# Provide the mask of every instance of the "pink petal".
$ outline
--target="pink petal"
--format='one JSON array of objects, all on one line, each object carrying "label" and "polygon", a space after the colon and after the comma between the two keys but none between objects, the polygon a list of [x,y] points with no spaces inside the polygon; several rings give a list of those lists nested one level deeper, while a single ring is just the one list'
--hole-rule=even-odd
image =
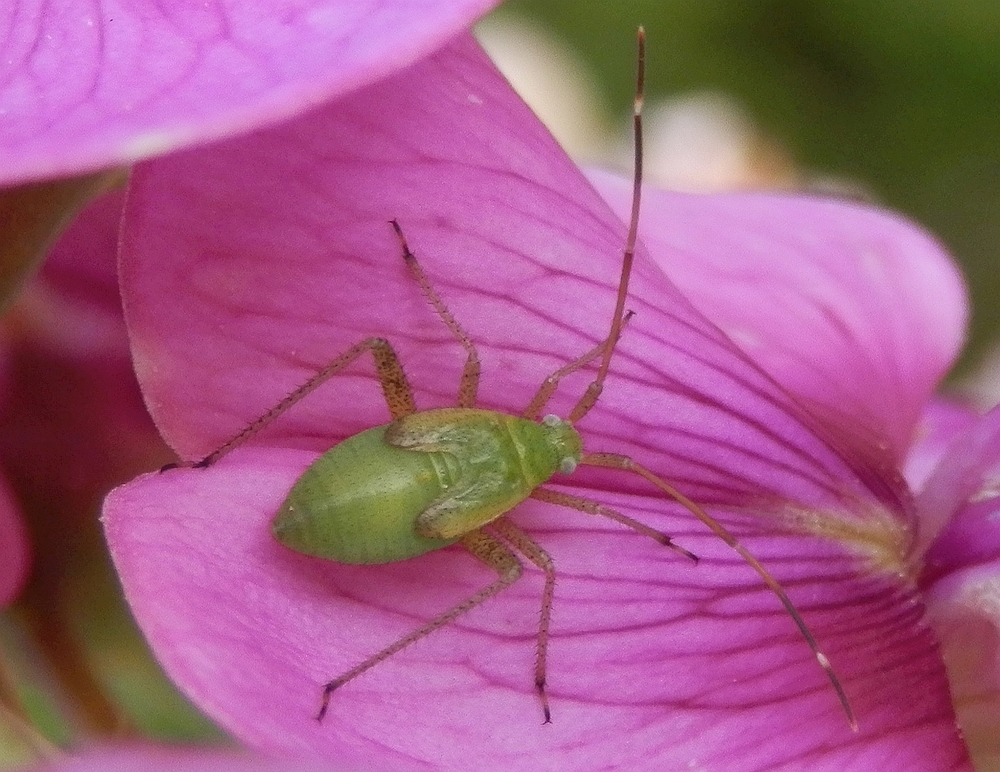
[{"label": "pink petal", "polygon": [[44,514],[92,511],[93,502],[113,484],[133,476],[136,469],[147,469],[163,452],[139,393],[132,368],[117,282],[115,257],[123,194],[111,193],[91,203],[57,243],[41,273],[29,284],[7,322],[15,332],[8,347],[7,381],[0,413],[0,456],[20,496],[33,499]]},{"label": "pink petal", "polygon": [[118,192],[94,201],[67,231],[51,253],[49,259],[5,318],[0,356],[0,466],[4,470],[0,482],[0,604],[13,599],[24,582],[28,566],[28,538],[21,514],[31,526],[31,545],[37,572],[50,578],[66,573],[66,544],[77,544],[83,522],[93,529],[95,509],[109,488],[155,463],[165,453],[143,404],[131,367],[115,267],[118,225],[124,196]]},{"label": "pink petal", "polygon": [[[945,397],[935,397],[926,404],[916,432],[915,442],[910,449],[905,462],[904,474],[912,490],[916,492],[921,491],[936,468],[946,457],[955,439],[973,428],[982,417],[978,410],[961,402]],[[937,531],[926,520],[922,519],[922,536],[927,539],[929,531]],[[924,512],[925,517],[932,517],[936,523],[940,517],[929,512]],[[940,516],[949,518],[950,514]]]},{"label": "pink petal", "polygon": [[942,576],[926,589],[928,618],[940,638],[943,656],[948,666],[949,682],[961,727],[977,769],[994,769],[1000,761],[1000,749],[997,745],[996,720],[1000,704],[1000,620],[996,600],[1000,564],[995,560],[964,567]]},{"label": "pink petal", "polygon": [[600,493],[600,500],[665,528],[705,559],[697,568],[628,531],[528,503],[516,515],[554,557],[559,575],[548,676],[554,723],[543,727],[531,680],[540,588],[537,571],[500,597],[338,691],[324,724],[314,721],[324,683],[490,581],[490,571],[456,550],[440,551],[398,565],[349,567],[295,555],[273,542],[268,524],[284,493],[314,455],[303,451],[243,449],[200,474],[156,473],[114,492],[106,504],[107,534],[132,607],[167,671],[200,706],[243,741],[267,752],[307,752],[351,764],[466,769],[470,752],[484,768],[664,769],[692,759],[713,770],[781,767],[844,770],[850,759],[889,756],[918,770],[961,769],[964,752],[954,733],[947,688],[928,652],[934,646],[912,597],[893,590],[889,579],[851,579],[854,562],[830,548],[808,560],[798,537],[749,537],[746,544],[785,578],[845,681],[863,726],[861,737],[853,738],[825,681],[787,617],[751,574],[716,541],[681,516],[664,517],[664,502]]},{"label": "pink petal", "polygon": [[[316,393],[252,442],[207,470],[175,470],[142,478],[109,496],[104,515],[110,545],[135,615],[170,673],[195,700],[244,741],[271,751],[304,749],[349,762],[467,767],[470,752],[484,767],[674,769],[693,760],[715,769],[788,768],[844,769],[851,760],[890,757],[930,769],[964,768],[965,751],[954,727],[943,671],[915,598],[898,579],[910,513],[901,479],[845,447],[696,311],[643,252],[628,305],[635,310],[599,405],[580,424],[590,448],[631,452],[723,518],[785,583],[845,681],[864,731],[853,738],[832,692],[786,614],[747,565],[672,505],[621,476],[577,473],[577,490],[669,531],[705,560],[697,568],[630,531],[531,502],[514,515],[551,551],[560,569],[549,671],[555,723],[542,728],[530,678],[539,589],[538,574],[344,688],[323,725],[314,722],[319,685],[491,580],[488,571],[454,548],[389,566],[348,567],[291,554],[272,541],[267,524],[291,483],[321,447],[388,418],[366,359]],[[452,404],[462,352],[408,277],[386,220],[397,216],[439,292],[476,341],[484,366],[482,405],[519,411],[544,377],[606,335],[625,230],[469,41],[461,41],[408,71],[293,123],[206,150],[179,154],[137,168],[126,211],[121,271],[135,358],[148,403],[167,439],[188,459],[211,451],[348,346],[370,334],[387,334],[396,345],[422,407]],[[789,522],[821,533],[831,526],[851,545],[788,534]],[[580,374],[551,407],[563,415],[590,375]]]},{"label": "pink petal", "polygon": [[27,578],[30,561],[30,548],[26,530],[21,518],[21,511],[5,480],[0,477],[0,553],[3,557],[0,561],[0,609],[17,598]]},{"label": "pink petal", "polygon": [[274,123],[393,72],[429,53],[495,3],[488,0],[436,0],[347,3],[330,0],[283,0],[265,3],[165,4],[148,0],[129,2],[114,0],[96,5],[8,3],[0,13],[5,66],[0,72],[0,102],[5,110],[0,126],[0,167],[5,184],[121,165],[184,145],[241,133],[255,126]]},{"label": "pink petal", "polygon": [[[867,445],[876,463],[899,465],[907,452],[923,407],[961,350],[968,316],[966,289],[957,268],[939,244],[913,225],[889,213],[845,201],[755,193],[701,196],[649,190],[644,211],[643,238],[664,269],[692,301],[762,367],[859,447],[853,451],[862,455]],[[622,216],[627,215],[631,190],[623,181],[593,172],[590,177]],[[883,446],[882,458],[874,449]]]},{"label": "pink petal", "polygon": [[26,286],[19,300],[18,313],[22,323],[30,326],[33,339],[48,349],[49,357],[55,352],[88,361],[91,366],[113,359],[128,363],[128,341],[123,322],[121,300],[117,279],[117,241],[125,192],[117,190],[94,199],[66,230],[50,252],[38,276]]},{"label": "pink petal", "polygon": [[995,720],[1000,703],[1000,609],[996,601],[1000,572],[1000,487],[1000,409],[996,408],[965,431],[955,433],[917,500],[923,523],[927,523],[926,535],[922,531],[920,546],[927,545],[921,582],[927,598],[928,616],[940,638],[954,700],[963,729],[978,768],[991,768],[1000,757],[995,738]]},{"label": "pink petal", "polygon": [[[44,511],[52,531],[61,528],[52,517],[54,512],[64,515],[84,508],[92,515],[94,502],[85,500],[91,486],[101,488],[100,494],[138,467],[121,461],[138,446],[141,435],[147,448],[153,442],[128,364],[128,351],[115,272],[116,235],[124,196],[115,192],[93,202],[59,240],[42,271],[27,286],[17,304],[5,318],[0,393],[0,455],[5,475],[0,487],[0,606],[14,599],[26,580],[29,558],[29,542],[17,497]],[[129,471],[108,474],[112,465],[102,452],[99,436],[106,435],[116,461]],[[18,489],[18,496],[6,486],[8,479]]]},{"label": "pink petal", "polygon": [[1000,527],[996,524],[1000,509],[1000,407],[995,409],[965,432],[954,437],[940,464],[936,467],[917,499],[922,524],[927,523],[926,532],[921,532],[921,545],[931,545],[926,553],[923,580],[930,584],[946,573],[970,566],[997,563],[1000,559]]},{"label": "pink petal", "polygon": [[173,748],[133,744],[89,750],[82,755],[68,756],[30,768],[30,772],[188,772],[286,772],[335,772],[342,767],[332,767],[328,764],[321,765],[300,759],[292,760],[269,759],[240,754],[209,750]]}]

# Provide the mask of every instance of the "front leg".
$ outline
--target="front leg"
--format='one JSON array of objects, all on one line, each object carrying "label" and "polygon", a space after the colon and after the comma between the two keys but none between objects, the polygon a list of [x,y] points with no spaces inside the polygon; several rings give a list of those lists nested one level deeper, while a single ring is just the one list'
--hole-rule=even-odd
[{"label": "front leg", "polygon": [[377,374],[388,408],[394,420],[417,412],[412,391],[397,355],[389,342],[385,338],[373,337],[359,342],[333,360],[265,413],[253,421],[211,453],[195,463],[186,465],[201,468],[210,466],[232,450],[243,444],[273,422],[280,416],[366,352],[371,351],[374,359]]}]

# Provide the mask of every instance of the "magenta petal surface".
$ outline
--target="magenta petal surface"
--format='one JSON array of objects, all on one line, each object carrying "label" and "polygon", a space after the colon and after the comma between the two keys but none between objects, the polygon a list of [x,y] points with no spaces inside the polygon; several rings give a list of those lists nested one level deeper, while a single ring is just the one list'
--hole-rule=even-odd
[{"label": "magenta petal surface", "polygon": [[[561,569],[548,677],[555,722],[545,727],[530,686],[540,578],[533,574],[493,603],[440,632],[339,692],[323,725],[314,721],[322,683],[489,581],[489,571],[455,550],[389,566],[346,567],[289,553],[274,542],[267,526],[286,489],[314,456],[306,451],[245,449],[201,474],[152,474],[114,492],[106,505],[107,532],[135,614],[168,671],[207,712],[247,742],[270,752],[314,753],[352,765],[376,759],[382,767],[412,769],[430,762],[444,769],[466,769],[470,752],[485,769],[661,769],[693,758],[712,770],[797,769],[807,757],[813,770],[867,769],[873,758],[911,759],[915,769],[961,769],[962,749],[950,726],[947,688],[925,650],[932,645],[927,633],[912,635],[920,620],[910,599],[878,580],[847,581],[850,565],[830,550],[807,561],[796,537],[747,539],[748,545],[784,576],[844,676],[863,723],[861,737],[851,736],[827,686],[786,617],[746,570],[682,517],[663,517],[661,501],[603,493],[600,500],[665,528],[705,558],[697,569],[629,533],[529,504],[517,516],[545,546]],[[885,744],[879,738],[894,729],[901,741]]]},{"label": "magenta petal surface", "polygon": [[[842,676],[863,730],[853,736],[820,669],[779,604],[742,560],[671,503],[621,475],[576,472],[573,489],[665,530],[703,559],[698,566],[617,525],[530,501],[512,515],[552,553],[559,572],[548,670],[554,723],[543,727],[531,680],[540,586],[539,573],[337,692],[325,724],[313,721],[321,684],[490,581],[490,572],[457,548],[372,568],[343,566],[290,553],[272,542],[268,522],[293,481],[321,448],[389,418],[367,358],[309,397],[249,444],[209,468],[147,475],[112,493],[104,510],[108,539],[130,603],[165,668],[200,705],[246,743],[273,752],[307,752],[374,766],[510,769],[866,769],[887,762],[931,770],[967,768],[940,661],[913,591],[897,574],[913,514],[899,475],[858,456],[692,307],[666,276],[664,255],[638,257],[629,307],[637,312],[622,341],[600,404],[579,423],[589,449],[629,452],[721,517],[782,580]],[[397,217],[437,289],[476,342],[484,365],[480,405],[518,412],[545,376],[604,337],[612,310],[625,228],[468,39],[459,41],[399,75],[271,131],[138,166],[126,206],[120,268],[136,366],[151,410],[166,438],[185,459],[212,451],[348,346],[374,333],[393,340],[422,408],[453,404],[463,357],[461,348],[432,312],[406,270],[386,220]],[[591,375],[579,373],[550,407],[563,416]],[[803,535],[834,529],[841,540]]]},{"label": "magenta petal surface", "polygon": [[338,767],[301,760],[279,760],[208,750],[173,748],[139,745],[123,745],[116,747],[92,749],[81,755],[68,756],[24,770],[24,772],[337,772]]},{"label": "magenta petal surface", "polygon": [[[924,406],[962,347],[968,315],[966,289],[955,265],[936,241],[898,216],[847,201],[773,194],[686,195],[652,190],[647,194],[643,238],[650,250],[688,298],[768,372],[856,445],[855,453],[871,452],[874,461],[899,466],[914,438],[914,429]],[[631,189],[623,181],[593,172],[591,177],[620,214],[627,214]]]},{"label": "magenta petal surface", "polygon": [[930,544],[926,554],[923,581],[933,583],[943,575],[963,568],[1000,565],[1000,443],[1000,408],[996,408],[965,432],[954,437],[941,462],[934,470],[917,500],[922,523],[928,522],[928,534],[921,534],[921,541]]},{"label": "magenta petal surface", "polygon": [[236,134],[297,114],[325,100],[382,77],[428,53],[495,4],[490,0],[271,0],[267,2],[163,3],[152,0],[110,0],[98,4],[17,2],[5,3],[0,11],[0,106],[0,184],[71,174],[128,163],[190,143]]},{"label": "magenta petal surface", "polygon": [[21,518],[22,514],[13,494],[5,480],[0,479],[0,555],[4,556],[0,564],[0,609],[16,598],[27,577],[30,560],[30,549],[26,530]]},{"label": "magenta petal surface", "polygon": [[[916,430],[914,442],[907,455],[903,471],[912,491],[920,493],[938,466],[948,455],[956,438],[971,430],[982,418],[981,411],[962,401],[946,397],[935,396],[926,404]],[[925,509],[921,514],[921,540],[929,543],[942,523],[951,516],[951,512],[931,513]]]},{"label": "magenta petal surface", "polygon": [[996,408],[969,429],[956,435],[916,501],[922,514],[921,522],[928,521],[930,534],[921,543],[928,542],[921,581],[932,622],[941,640],[956,708],[978,768],[994,768],[1000,758],[996,737],[996,718],[1000,703],[1000,526],[1000,411]]}]

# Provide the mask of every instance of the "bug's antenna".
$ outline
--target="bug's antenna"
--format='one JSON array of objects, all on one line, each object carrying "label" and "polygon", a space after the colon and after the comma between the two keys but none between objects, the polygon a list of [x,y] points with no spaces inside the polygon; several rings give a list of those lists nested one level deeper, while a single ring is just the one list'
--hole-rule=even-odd
[{"label": "bug's antenna", "polygon": [[607,342],[596,378],[589,386],[568,417],[570,422],[575,422],[584,416],[593,407],[601,393],[610,365],[611,358],[620,336],[637,238],[641,193],[643,150],[642,123],[642,111],[644,99],[645,67],[645,29],[640,26],[637,31],[637,73],[633,117],[634,139],[634,162],[633,191],[629,227],[623,254],[623,262],[615,309]]},{"label": "bug's antenna", "polygon": [[732,533],[700,506],[654,473],[625,455],[610,453],[584,454],[580,464],[585,465],[617,469],[634,473],[650,482],[685,508],[742,557],[745,562],[759,575],[785,608],[813,653],[818,663],[824,671],[835,692],[851,728],[855,733],[860,729],[848,697],[829,659],[821,650],[813,634],[781,585],[756,557],[745,548]]}]

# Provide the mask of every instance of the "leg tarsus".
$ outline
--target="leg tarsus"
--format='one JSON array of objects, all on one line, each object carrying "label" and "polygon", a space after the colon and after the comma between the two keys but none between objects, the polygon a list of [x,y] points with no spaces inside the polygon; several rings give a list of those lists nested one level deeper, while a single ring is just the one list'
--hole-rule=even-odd
[{"label": "leg tarsus", "polygon": [[542,704],[544,720],[543,725],[552,723],[550,707],[545,689],[546,681],[544,677],[540,678],[536,678],[535,684],[537,693]]},{"label": "leg tarsus", "polygon": [[209,456],[198,461],[185,463],[186,462],[171,462],[162,466],[159,470],[160,474],[176,469],[185,468],[207,468],[210,462],[211,456]]},{"label": "leg tarsus", "polygon": [[315,718],[321,723],[327,712],[329,705],[332,693],[343,684],[341,679],[336,679],[324,685],[321,706]]}]

